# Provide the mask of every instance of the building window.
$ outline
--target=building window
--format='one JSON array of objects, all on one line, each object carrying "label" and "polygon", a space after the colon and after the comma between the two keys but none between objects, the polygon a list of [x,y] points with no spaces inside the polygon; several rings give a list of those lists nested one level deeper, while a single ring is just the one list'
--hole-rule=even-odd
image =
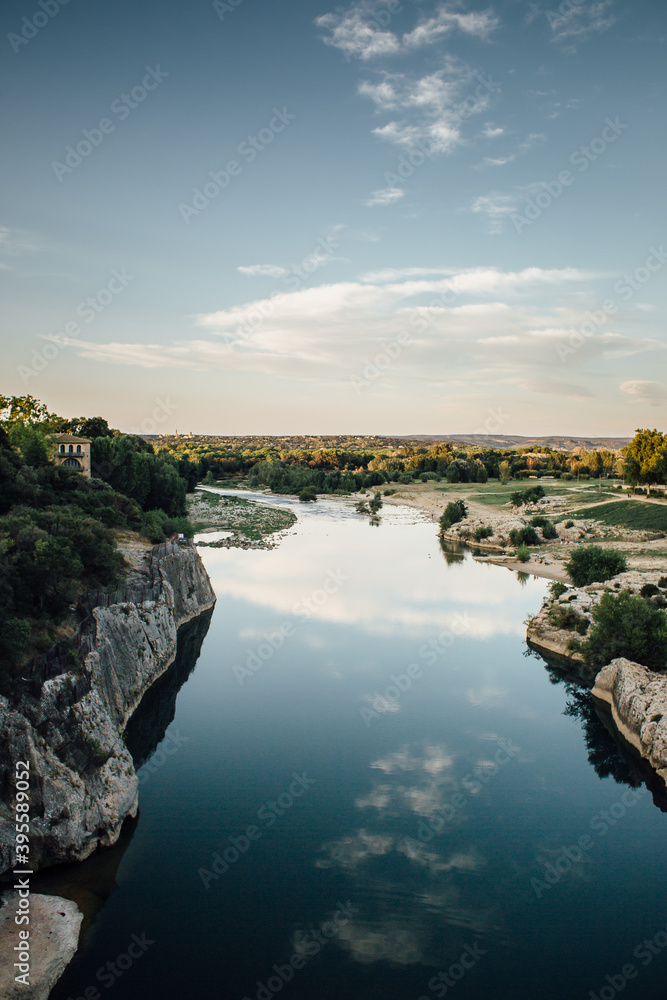
[{"label": "building window", "polygon": [[69,445],[69,449],[68,447],[69,453],[73,453],[73,445]]},{"label": "building window", "polygon": [[71,457],[67,457],[63,463],[62,462],[63,467],[74,470],[81,470],[81,466],[79,462],[75,458]]},{"label": "building window", "polygon": [[65,453],[65,446],[66,445],[62,444],[60,446],[60,451],[61,453]]},{"label": "building window", "polygon": [[81,447],[82,446],[78,445],[76,447],[76,452],[80,454],[81,452]]}]

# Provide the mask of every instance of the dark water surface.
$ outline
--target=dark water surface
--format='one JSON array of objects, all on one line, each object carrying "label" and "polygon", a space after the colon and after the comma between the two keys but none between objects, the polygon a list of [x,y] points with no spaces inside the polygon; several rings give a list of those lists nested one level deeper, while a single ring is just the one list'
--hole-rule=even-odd
[{"label": "dark water surface", "polygon": [[445,997],[496,1000],[662,998],[667,974],[664,816],[589,706],[550,674],[542,660],[525,656],[524,618],[538,609],[547,583],[440,551],[435,526],[405,508],[384,508],[381,526],[373,527],[347,503],[332,500],[297,509],[300,521],[273,552],[201,548],[219,600],[197,661],[205,623],[182,630],[182,660],[136,718],[127,739],[142,766],[139,819],[115,861],[115,886],[84,935],[81,948],[53,995],[53,1000],[97,995],[125,1000],[266,1000],[279,993],[288,1000],[413,1000]]}]

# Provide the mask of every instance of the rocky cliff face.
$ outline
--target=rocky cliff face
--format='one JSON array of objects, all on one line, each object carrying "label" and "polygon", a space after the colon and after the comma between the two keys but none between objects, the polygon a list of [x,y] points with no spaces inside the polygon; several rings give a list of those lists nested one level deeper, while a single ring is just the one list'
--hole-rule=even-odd
[{"label": "rocky cliff face", "polygon": [[137,814],[138,782],[131,756],[120,734],[146,691],[175,659],[178,627],[215,604],[215,594],[196,548],[190,544],[169,543],[152,551],[142,567],[157,596],[141,603],[118,603],[92,610],[90,650],[80,664],[44,681],[36,690],[34,682],[19,688],[10,698],[0,697],[0,874],[13,866],[14,829],[11,808],[15,761],[30,761],[31,862],[35,870],[59,862],[84,859],[98,847],[115,843],[125,817]]},{"label": "rocky cliff face", "polygon": [[653,672],[641,665],[619,657],[598,672],[592,694],[609,706],[616,727],[625,738],[651,765],[667,785],[667,677]]}]

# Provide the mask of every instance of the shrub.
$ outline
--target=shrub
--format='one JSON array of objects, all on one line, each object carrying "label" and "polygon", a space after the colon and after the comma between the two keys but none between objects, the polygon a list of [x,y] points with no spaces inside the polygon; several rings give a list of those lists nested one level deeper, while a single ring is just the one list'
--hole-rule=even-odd
[{"label": "shrub", "polygon": [[652,597],[660,593],[658,587],[653,584],[648,583],[643,585],[640,591],[641,597],[645,598]]},{"label": "shrub", "polygon": [[659,579],[658,583],[658,587],[665,589],[667,588],[667,577],[663,577]]},{"label": "shrub", "polygon": [[385,496],[390,496],[395,494],[396,493],[396,489],[386,489],[383,491]]},{"label": "shrub", "polygon": [[527,562],[530,558],[530,552],[527,545],[525,543],[521,543],[517,549],[516,555],[518,560],[523,563]]},{"label": "shrub", "polygon": [[572,520],[568,520],[564,525],[565,529],[569,529],[573,527],[574,525],[574,521]]},{"label": "shrub", "polygon": [[398,482],[402,484],[407,484],[412,483],[413,477],[408,473],[401,473],[398,477]]},{"label": "shrub", "polygon": [[565,564],[566,569],[575,586],[582,587],[597,582],[603,582],[626,570],[627,566],[625,558],[621,553],[611,549],[604,549],[598,545],[581,546],[575,550]]},{"label": "shrub", "polygon": [[548,519],[545,515],[536,515],[531,518],[529,523],[534,527],[538,528],[542,528],[550,523]]},{"label": "shrub", "polygon": [[317,499],[317,494],[315,490],[311,487],[305,487],[300,491],[298,495],[298,499],[302,502],[315,502]]},{"label": "shrub", "polygon": [[545,496],[545,492],[543,486],[536,486],[526,490],[513,492],[510,496],[510,500],[514,507],[535,502]]},{"label": "shrub", "polygon": [[570,473],[566,472],[561,475],[561,479],[566,480],[573,480],[574,476]]},{"label": "shrub", "polygon": [[551,521],[547,521],[542,530],[542,535],[545,540],[550,540],[558,537],[558,533],[555,526]]},{"label": "shrub", "polygon": [[575,611],[572,607],[558,605],[549,611],[549,619],[553,625],[561,629],[569,630],[573,630],[582,635],[588,631],[589,623],[587,619]]},{"label": "shrub", "polygon": [[594,666],[603,666],[618,657],[625,657],[654,670],[663,670],[667,659],[667,618],[663,612],[654,608],[641,597],[623,591],[618,594],[604,593],[599,603],[593,610],[593,626],[583,648],[587,662]]},{"label": "shrub", "polygon": [[467,509],[462,499],[448,503],[440,520],[440,531],[442,532],[449,529],[452,525],[461,521],[467,516]]},{"label": "shrub", "polygon": [[560,581],[552,581],[549,585],[549,590],[553,598],[557,599],[565,593],[567,592],[568,588],[565,584]]},{"label": "shrub", "polygon": [[490,526],[480,526],[475,529],[474,534],[474,538],[477,540],[481,540],[489,537],[493,535],[493,528]]}]

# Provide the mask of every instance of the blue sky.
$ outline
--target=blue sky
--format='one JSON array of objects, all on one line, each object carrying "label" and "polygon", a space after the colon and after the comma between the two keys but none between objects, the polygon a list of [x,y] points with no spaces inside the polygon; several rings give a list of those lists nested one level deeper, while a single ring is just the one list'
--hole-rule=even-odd
[{"label": "blue sky", "polygon": [[660,0],[450,2],[375,0],[337,7],[319,0],[241,0],[194,3],[8,0],[2,12],[5,161],[0,222],[0,280],[3,286],[3,393],[33,393],[63,415],[102,414],[122,429],[216,433],[451,433],[493,430],[506,433],[628,435],[638,426],[665,426],[667,236],[664,193],[666,5]]}]

